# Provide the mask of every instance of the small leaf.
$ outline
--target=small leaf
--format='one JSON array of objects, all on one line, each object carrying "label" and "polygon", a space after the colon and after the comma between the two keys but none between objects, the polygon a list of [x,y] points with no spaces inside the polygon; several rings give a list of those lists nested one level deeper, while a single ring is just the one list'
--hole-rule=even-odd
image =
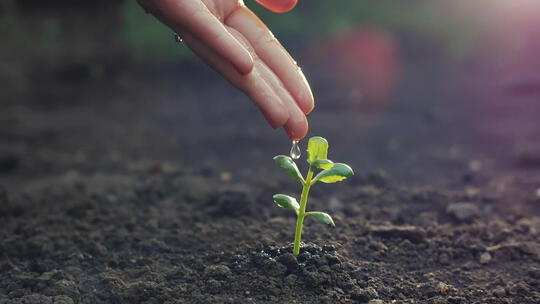
[{"label": "small leaf", "polygon": [[325,159],[317,159],[310,163],[310,165],[312,170],[319,169],[328,169],[332,168],[334,164],[331,160]]},{"label": "small leaf", "polygon": [[316,219],[324,223],[328,224],[332,226],[335,226],[335,224],[331,216],[326,213],[322,212],[307,212],[306,215],[314,216]]},{"label": "small leaf", "polygon": [[276,163],[277,163],[283,168],[294,178],[303,182],[304,180],[296,164],[290,157],[282,155],[279,155],[273,158]]},{"label": "small leaf", "polygon": [[312,137],[309,139],[308,146],[308,161],[310,164],[314,161],[318,159],[327,159],[328,145],[328,144],[327,140],[321,137],[317,136],[316,137]]},{"label": "small leaf", "polygon": [[320,181],[326,183],[334,183],[345,179],[350,176],[354,174],[350,166],[342,163],[336,163],[329,169],[325,170],[321,172],[313,179],[313,183]]},{"label": "small leaf", "polygon": [[293,209],[297,214],[298,212],[300,207],[296,199],[290,196],[282,194],[275,194],[273,197],[274,202],[279,206],[283,208]]}]

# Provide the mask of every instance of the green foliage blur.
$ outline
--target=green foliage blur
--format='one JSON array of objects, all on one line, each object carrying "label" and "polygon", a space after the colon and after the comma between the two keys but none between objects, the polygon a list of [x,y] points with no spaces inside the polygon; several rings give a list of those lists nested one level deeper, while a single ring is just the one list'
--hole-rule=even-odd
[{"label": "green foliage blur", "polygon": [[173,44],[173,31],[148,14],[134,1],[127,0],[122,3],[121,10],[123,40],[136,61],[141,62],[149,62],[147,61],[162,63],[173,62],[173,61],[189,59],[194,56],[186,46]]},{"label": "green foliage blur", "polygon": [[[145,12],[134,0],[102,1],[95,5],[97,11],[90,13],[74,3],[66,7],[63,1],[54,1],[55,5],[29,13],[20,8],[16,0],[3,0],[0,4],[0,33],[7,44],[0,52],[2,56],[10,55],[22,58],[32,58],[41,62],[52,62],[69,57],[84,58],[106,53],[119,53],[128,54],[129,59],[142,64],[159,64],[189,60],[194,57],[185,45],[179,45],[174,42],[172,31]],[[345,32],[358,27],[369,27],[397,33],[411,33],[436,41],[451,53],[460,53],[466,49],[473,35],[463,22],[451,23],[444,6],[437,2],[422,0],[399,1],[381,0],[374,1],[366,0],[349,1],[345,0],[300,0],[297,7],[292,11],[284,14],[275,14],[263,8],[253,0],[245,0],[245,4],[261,18],[289,50],[299,46],[305,48],[329,35]]]},{"label": "green foliage blur", "polygon": [[[267,25],[283,44],[289,48],[288,40],[300,39],[308,43],[318,41],[330,35],[346,32],[356,27],[366,27],[377,28],[392,32],[407,32],[425,37],[440,43],[452,54],[458,54],[464,51],[472,36],[463,34],[472,32],[464,30],[456,33],[459,29],[456,25],[448,27],[445,9],[429,1],[390,1],[380,0],[376,1],[362,0],[349,1],[343,0],[332,1],[324,0],[300,0],[296,8],[288,13],[278,14],[268,11],[253,0],[245,0],[245,4],[257,14]],[[125,1],[122,7],[122,16],[124,20],[124,37],[128,46],[133,52],[138,60],[157,60],[172,61],[191,58],[192,54],[184,47],[171,47],[172,35],[171,31],[148,15],[133,1]]]}]

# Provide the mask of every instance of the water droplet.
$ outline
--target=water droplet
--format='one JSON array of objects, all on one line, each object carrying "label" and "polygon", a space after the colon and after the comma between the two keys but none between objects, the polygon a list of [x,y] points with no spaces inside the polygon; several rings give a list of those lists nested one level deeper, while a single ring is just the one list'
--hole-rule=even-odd
[{"label": "water droplet", "polygon": [[179,34],[175,33],[174,32],[174,37],[176,42],[178,43],[182,43],[183,41],[183,40]]},{"label": "water droplet", "polygon": [[290,155],[292,159],[299,159],[301,155],[301,151],[299,145],[298,146],[298,141],[294,140],[296,141],[292,141],[292,146],[290,151]]}]

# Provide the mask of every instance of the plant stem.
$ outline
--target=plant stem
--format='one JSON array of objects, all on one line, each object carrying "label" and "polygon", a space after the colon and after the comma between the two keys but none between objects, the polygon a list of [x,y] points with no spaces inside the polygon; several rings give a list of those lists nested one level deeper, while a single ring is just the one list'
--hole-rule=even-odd
[{"label": "plant stem", "polygon": [[300,201],[300,208],[299,212],[297,216],[297,221],[295,237],[294,243],[293,254],[295,257],[299,254],[301,238],[303,222],[304,218],[306,214],[306,208],[308,195],[311,185],[311,180],[314,172],[310,168],[307,175],[305,183],[303,184],[303,188]]}]

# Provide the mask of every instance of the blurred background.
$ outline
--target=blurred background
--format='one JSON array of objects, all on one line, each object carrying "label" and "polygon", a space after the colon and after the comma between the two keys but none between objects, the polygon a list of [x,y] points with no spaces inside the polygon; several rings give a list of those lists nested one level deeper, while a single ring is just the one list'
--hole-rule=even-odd
[{"label": "blurred background", "polygon": [[[311,135],[327,137],[331,145],[329,158],[351,164],[358,174],[373,172],[387,175],[403,183],[441,184],[450,185],[461,182],[477,172],[522,172],[538,174],[540,166],[540,2],[536,0],[450,1],[350,1],[300,0],[294,11],[284,14],[272,14],[251,0],[244,1],[263,20],[302,67],[314,91],[316,108],[309,118]],[[0,5],[0,177],[8,184],[33,177],[77,168],[82,173],[125,166],[145,166],[165,170],[170,163],[224,172],[235,178],[277,169],[271,159],[275,154],[288,154],[290,143],[282,130],[272,130],[248,99],[198,60],[185,45],[175,43],[171,31],[142,10],[134,0],[61,1],[1,0]],[[7,176],[17,172],[17,178]]]}]

